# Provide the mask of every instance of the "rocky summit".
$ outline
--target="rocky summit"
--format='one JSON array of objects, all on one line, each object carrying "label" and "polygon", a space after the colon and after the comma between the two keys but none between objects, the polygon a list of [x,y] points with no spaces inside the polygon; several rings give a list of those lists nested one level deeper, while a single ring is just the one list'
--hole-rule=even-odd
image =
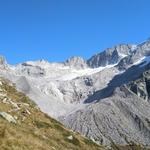
[{"label": "rocky summit", "polygon": [[[12,82],[20,92],[22,92],[27,96],[34,101],[35,104],[39,107],[41,111],[56,119],[72,130],[80,133],[98,144],[103,144],[106,148],[115,149],[133,149],[133,147],[137,145],[136,149],[148,149],[150,146],[150,81],[150,41],[148,40],[137,45],[133,44],[121,44],[105,50],[97,54],[86,60],[80,57],[72,57],[65,62],[57,63],[58,62],[52,63],[44,60],[34,61],[30,61],[18,64],[14,66],[7,64],[1,56],[0,61],[0,76]],[[3,110],[0,114],[1,117],[11,122],[15,122],[16,120],[10,113]],[[67,140],[72,140],[74,135],[67,135]]]}]

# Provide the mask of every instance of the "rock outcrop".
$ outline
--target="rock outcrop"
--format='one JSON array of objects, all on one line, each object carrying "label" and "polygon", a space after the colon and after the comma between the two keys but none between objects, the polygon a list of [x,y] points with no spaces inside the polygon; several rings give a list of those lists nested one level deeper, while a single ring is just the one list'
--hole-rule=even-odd
[{"label": "rock outcrop", "polygon": [[9,114],[5,112],[0,112],[0,116],[7,120],[9,123],[15,123],[16,124],[17,123],[13,116],[12,116]]},{"label": "rock outcrop", "polygon": [[139,79],[136,80],[131,82],[128,84],[128,88],[139,97],[140,97],[145,100],[148,101],[149,101],[150,95],[150,70],[148,70],[144,72]]}]

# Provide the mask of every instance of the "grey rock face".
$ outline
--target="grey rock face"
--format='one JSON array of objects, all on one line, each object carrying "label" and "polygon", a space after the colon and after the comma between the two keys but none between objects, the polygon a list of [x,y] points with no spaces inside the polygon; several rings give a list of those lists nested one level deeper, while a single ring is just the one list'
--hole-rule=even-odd
[{"label": "grey rock face", "polygon": [[132,58],[132,55],[130,55],[120,60],[119,64],[117,65],[120,70],[125,70],[129,68],[129,65],[132,65],[134,62]]},{"label": "grey rock face", "polygon": [[134,61],[138,60],[138,59],[143,57],[144,56],[149,56],[150,54],[150,40],[149,40],[145,42],[141,44],[140,43],[137,47],[137,49],[134,53],[133,58]]},{"label": "grey rock face", "polygon": [[140,79],[134,82],[135,81],[132,82],[128,85],[131,91],[133,91],[135,94],[144,99],[147,101],[148,99],[148,93],[146,87],[146,82],[144,78]]},{"label": "grey rock face", "polygon": [[130,92],[126,87],[121,87],[123,88],[118,88],[111,97],[105,99],[100,102],[90,105],[85,108],[80,110],[65,117],[60,119],[65,125],[70,128],[81,133],[86,136],[92,139],[101,144],[106,145],[111,145],[112,142],[116,144],[118,144],[125,145],[131,143],[129,142],[134,142],[140,144],[148,145],[150,142],[150,128],[149,124],[150,118],[150,108],[149,110],[150,105],[147,101],[143,101],[145,100],[139,98],[135,95]]},{"label": "grey rock face", "polygon": [[75,68],[80,69],[86,68],[87,66],[86,60],[82,59],[84,58],[78,57],[72,57],[68,59],[65,63],[65,65]]},{"label": "grey rock face", "polygon": [[87,62],[90,67],[94,67],[94,68],[102,66],[111,65],[109,64],[114,64],[120,61],[122,57],[126,56],[124,55],[129,55],[132,49],[132,45],[128,45],[122,44],[123,45],[119,45],[112,48],[107,49],[101,53],[100,53],[96,55],[95,55],[88,60]]},{"label": "grey rock face", "polygon": [[96,55],[95,55],[88,60],[87,61],[88,65],[95,68],[97,67],[104,66],[117,63],[119,62],[118,67],[120,70],[124,70],[128,68],[137,61],[145,56],[149,56],[150,54],[150,40],[149,40],[145,42],[136,46],[134,45],[126,45],[124,44],[116,46],[112,48],[107,49],[104,51]]},{"label": "grey rock face", "polygon": [[21,63],[20,71],[19,69],[20,74],[24,74],[25,76],[28,75],[26,76],[40,77],[45,75],[45,70],[38,66],[33,66],[27,63],[23,63],[22,65]]},{"label": "grey rock face", "polygon": [[148,101],[149,101],[150,95],[150,70],[148,70],[142,74],[140,78],[136,80],[131,82],[128,84],[128,88],[133,92],[139,97],[140,97],[145,100]]}]

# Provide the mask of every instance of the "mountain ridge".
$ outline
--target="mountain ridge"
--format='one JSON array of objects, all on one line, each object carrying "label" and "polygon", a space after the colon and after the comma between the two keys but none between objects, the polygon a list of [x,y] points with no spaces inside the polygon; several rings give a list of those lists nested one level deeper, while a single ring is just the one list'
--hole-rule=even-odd
[{"label": "mountain ridge", "polygon": [[[111,145],[112,143],[126,145],[132,142],[139,143],[142,145],[148,145],[150,141],[149,135],[146,134],[145,129],[149,134],[149,128],[142,119],[150,120],[149,116],[141,117],[145,114],[145,110],[139,105],[143,105],[144,109],[149,107],[148,99],[146,102],[140,100],[144,96],[148,97],[146,89],[143,87],[144,92],[139,88],[137,93],[143,95],[140,97],[134,94],[131,89],[127,96],[126,92],[130,89],[126,87],[122,88],[122,85],[126,85],[131,82],[139,78],[141,74],[149,69],[150,55],[150,40],[141,44],[135,45],[122,44],[106,50],[91,57],[90,59],[86,60],[80,57],[73,57],[62,63],[50,63],[44,60],[40,61],[30,61],[18,64],[14,66],[7,64],[4,60],[0,61],[2,66],[8,66],[0,68],[0,76],[1,76],[10,80],[16,85],[17,89],[31,98],[40,108],[44,112],[62,122],[66,126],[81,133],[91,139],[95,140],[97,143],[105,145]],[[139,124],[143,124],[144,128],[138,128]],[[122,117],[126,120],[127,124],[123,122]],[[131,129],[136,126],[135,130]],[[130,127],[126,127],[128,123]],[[140,113],[135,110],[138,109]],[[129,119],[125,116],[128,115]],[[116,132],[115,136],[113,132]],[[147,110],[148,113],[150,110]],[[137,121],[135,121],[137,117]]]}]

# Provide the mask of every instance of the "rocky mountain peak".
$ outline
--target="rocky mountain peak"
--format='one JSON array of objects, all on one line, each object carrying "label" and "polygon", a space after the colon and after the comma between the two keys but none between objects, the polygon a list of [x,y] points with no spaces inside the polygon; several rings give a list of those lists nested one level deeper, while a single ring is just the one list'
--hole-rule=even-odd
[{"label": "rocky mountain peak", "polygon": [[145,42],[143,42],[143,43],[138,45],[138,47],[136,51],[136,55],[140,56],[138,57],[146,56],[150,55],[150,40],[149,40]]},{"label": "rocky mountain peak", "polygon": [[6,59],[2,56],[0,56],[0,68],[2,69],[6,69],[7,65]]},{"label": "rocky mountain peak", "polygon": [[114,47],[114,49],[116,49],[119,55],[129,55],[134,47],[136,45],[126,44],[121,44]]},{"label": "rocky mountain peak", "polygon": [[118,65],[119,67],[119,69],[128,69],[126,68],[131,67],[129,66],[137,63],[135,62],[137,62],[149,56],[150,56],[150,40],[148,40],[144,42],[136,46],[135,46],[130,50],[132,50],[130,54],[131,55],[129,55],[121,60]]},{"label": "rocky mountain peak", "polygon": [[69,58],[65,63],[65,65],[75,68],[80,69],[86,68],[87,66],[86,60],[85,60],[81,57],[76,56]]},{"label": "rocky mountain peak", "polygon": [[124,57],[130,54],[133,48],[133,45],[124,44],[120,44],[120,45],[115,46],[111,48],[109,48],[100,53],[97,54],[93,56],[87,61],[89,66],[93,68],[100,67],[102,66],[103,67],[107,65],[109,65],[114,64],[118,62]]}]

